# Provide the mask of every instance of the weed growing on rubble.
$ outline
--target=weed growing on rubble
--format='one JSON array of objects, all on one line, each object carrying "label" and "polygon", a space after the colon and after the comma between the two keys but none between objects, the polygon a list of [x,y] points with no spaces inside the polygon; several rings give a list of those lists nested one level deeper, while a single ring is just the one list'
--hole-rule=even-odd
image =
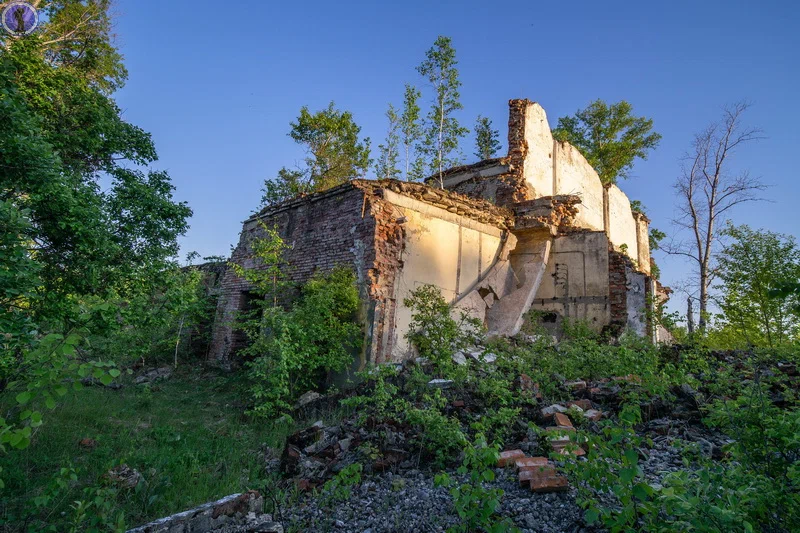
[{"label": "weed growing on rubble", "polygon": [[460,521],[459,525],[448,529],[448,533],[467,533],[475,531],[483,531],[490,533],[518,532],[509,519],[500,519],[495,515],[505,491],[496,488],[492,489],[484,487],[483,483],[495,481],[493,468],[496,464],[499,456],[499,447],[495,445],[488,445],[483,434],[477,434],[474,444],[468,443],[464,450],[464,460],[457,473],[463,476],[469,474],[469,482],[458,485],[447,473],[440,473],[435,478],[435,486],[449,487],[455,509]]},{"label": "weed growing on rubble", "polygon": [[409,409],[406,416],[407,421],[420,429],[419,443],[420,447],[432,455],[437,466],[442,466],[455,452],[466,444],[466,437],[462,431],[460,422],[455,418],[446,416],[441,412],[447,400],[442,396],[441,391],[437,389],[431,394],[424,396],[423,401],[425,407]]},{"label": "weed growing on rubble", "polygon": [[414,290],[403,302],[405,306],[412,310],[412,319],[407,337],[419,351],[420,356],[427,358],[441,371],[452,371],[453,363],[452,358],[456,351],[474,344],[480,340],[483,330],[482,324],[463,310],[458,312],[458,319],[452,317],[450,305],[443,297],[439,288],[432,285],[422,285]]},{"label": "weed growing on rubble", "polygon": [[786,377],[762,368],[765,358],[755,354],[749,361],[740,361],[711,375],[709,360],[702,361],[702,352],[695,352],[689,357],[692,367],[704,369],[703,386],[710,398],[701,408],[705,414],[704,425],[720,430],[732,438],[731,444],[720,450],[721,457],[712,458],[711,450],[701,450],[693,443],[684,444],[684,469],[668,473],[658,485],[645,484],[639,464],[639,448],[653,445],[634,431],[634,426],[641,422],[639,404],[653,392],[643,385],[638,394],[628,396],[616,421],[603,422],[599,433],[579,432],[580,438],[587,438],[587,461],[567,461],[564,466],[578,489],[578,501],[586,509],[585,518],[588,523],[599,523],[612,531],[705,532],[798,531],[800,527],[800,415],[795,392]]},{"label": "weed growing on rubble", "polygon": [[[586,462],[566,461],[565,469],[573,480],[577,481],[576,486],[579,492],[579,503],[585,510],[585,519],[590,525],[599,522],[614,533],[624,531],[634,531],[642,516],[650,511],[655,490],[644,481],[642,469],[639,465],[639,448],[645,441],[634,432],[634,426],[641,421],[641,413],[637,404],[629,403],[624,405],[619,415],[619,423],[605,423],[600,434],[580,433],[578,438],[585,439],[589,451]],[[614,504],[607,504],[599,499],[598,494],[613,494],[616,500]]]},{"label": "weed growing on rubble", "polygon": [[362,463],[353,463],[343,469],[332,478],[325,483],[322,492],[324,496],[322,506],[325,507],[332,501],[345,501],[349,499],[351,495],[351,488],[361,482],[361,475],[363,468]]},{"label": "weed growing on rubble", "polygon": [[520,408],[502,407],[496,410],[492,409],[488,409],[477,421],[472,423],[471,428],[477,432],[488,436],[491,442],[500,445],[506,440],[512,428],[513,423],[517,420],[521,412]]}]

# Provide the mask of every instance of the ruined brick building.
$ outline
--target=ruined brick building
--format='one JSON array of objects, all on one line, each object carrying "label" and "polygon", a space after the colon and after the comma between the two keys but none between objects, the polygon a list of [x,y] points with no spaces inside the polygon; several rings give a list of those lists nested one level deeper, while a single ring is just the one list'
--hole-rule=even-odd
[{"label": "ruined brick building", "polygon": [[[402,301],[419,285],[435,284],[455,308],[465,309],[485,323],[490,334],[513,335],[519,332],[528,310],[540,310],[543,323],[556,334],[563,318],[586,320],[594,329],[630,330],[657,339],[658,332],[647,324],[648,295],[659,295],[659,284],[650,277],[649,220],[632,209],[628,197],[615,185],[605,186],[583,156],[570,144],[554,140],[543,108],[527,100],[510,100],[508,156],[446,170],[443,189],[422,184],[387,180],[355,180],[335,188],[267,208],[244,222],[241,238],[230,260],[250,268],[258,265],[250,256],[249,243],[260,234],[259,220],[277,228],[290,249],[288,256],[293,282],[304,282],[317,270],[328,270],[339,264],[350,265],[356,273],[362,300],[361,318],[364,324],[364,345],[358,365],[401,360],[412,353],[406,338],[412,314]],[[223,277],[211,347],[212,356],[225,363],[244,341],[231,322],[236,312],[247,308],[251,288],[230,269]]]}]

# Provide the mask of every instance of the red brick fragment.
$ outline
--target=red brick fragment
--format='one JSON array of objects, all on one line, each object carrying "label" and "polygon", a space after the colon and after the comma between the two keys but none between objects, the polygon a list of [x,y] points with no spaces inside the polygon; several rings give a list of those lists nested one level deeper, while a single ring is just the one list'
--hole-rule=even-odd
[{"label": "red brick fragment", "polygon": [[558,427],[563,428],[572,428],[574,427],[571,421],[568,416],[562,413],[556,413],[554,416],[554,421]]},{"label": "red brick fragment", "polygon": [[462,400],[456,400],[452,402],[452,406],[456,408],[462,408],[465,406],[465,402]]},{"label": "red brick fragment", "polygon": [[560,455],[565,455],[584,456],[586,453],[583,448],[574,446],[571,442],[562,442],[555,442],[551,443],[554,452],[558,453]]},{"label": "red brick fragment", "polygon": [[562,434],[568,434],[576,432],[574,427],[548,427],[544,430],[550,432],[558,432]]},{"label": "red brick fragment", "polygon": [[536,478],[557,476],[555,468],[551,465],[546,465],[541,467],[536,467],[525,470],[521,470],[518,475],[519,482],[523,484]]},{"label": "red brick fragment", "polygon": [[308,491],[314,488],[314,484],[307,479],[296,479],[295,484],[296,488],[300,491]]},{"label": "red brick fragment", "polygon": [[567,491],[569,487],[567,478],[558,474],[550,476],[542,477],[536,477],[530,480],[530,486],[533,491],[538,493],[557,492]]},{"label": "red brick fragment", "polygon": [[586,399],[582,399],[578,400],[575,400],[567,402],[567,407],[575,406],[579,407],[585,411],[591,409],[592,409],[592,404],[590,400]]},{"label": "red brick fragment", "polygon": [[93,439],[89,438],[84,438],[79,441],[79,446],[83,448],[89,449],[93,449],[97,446],[97,442]]},{"label": "red brick fragment", "polygon": [[498,461],[498,467],[505,467],[511,464],[513,464],[516,459],[521,458],[525,456],[524,452],[518,449],[514,450],[505,451],[501,452]]},{"label": "red brick fragment", "polygon": [[539,467],[547,465],[548,461],[546,457],[523,457],[515,460],[514,464],[518,469],[523,470],[530,468]]}]

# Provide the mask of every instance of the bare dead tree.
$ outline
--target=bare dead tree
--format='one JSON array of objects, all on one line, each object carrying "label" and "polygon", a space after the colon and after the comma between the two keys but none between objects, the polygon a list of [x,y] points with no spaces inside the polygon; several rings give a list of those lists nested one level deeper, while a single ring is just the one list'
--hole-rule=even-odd
[{"label": "bare dead tree", "polygon": [[679,198],[678,215],[673,221],[679,232],[688,231],[689,237],[682,240],[673,239],[672,243],[663,247],[667,253],[684,256],[691,259],[696,266],[699,313],[698,330],[705,331],[709,292],[714,276],[712,260],[718,243],[718,227],[733,207],[746,202],[760,200],[759,193],[767,188],[759,178],[752,176],[746,171],[735,173],[730,170],[731,157],[743,144],[763,138],[761,129],[744,127],[741,118],[750,105],[743,101],[724,108],[722,117],[694,137],[690,151],[684,156],[681,167],[681,173],[674,186]]}]

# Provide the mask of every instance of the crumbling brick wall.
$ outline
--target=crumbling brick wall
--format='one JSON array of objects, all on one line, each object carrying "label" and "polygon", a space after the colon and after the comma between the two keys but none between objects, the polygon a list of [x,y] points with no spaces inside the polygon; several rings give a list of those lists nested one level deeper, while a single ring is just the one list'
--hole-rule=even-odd
[{"label": "crumbling brick wall", "polygon": [[629,260],[623,253],[615,251],[612,244],[609,247],[609,290],[610,326],[613,334],[621,333],[627,322],[627,279],[626,268]]},{"label": "crumbling brick wall", "polygon": [[[258,268],[258,261],[251,257],[250,244],[253,239],[264,235],[259,221],[271,227],[276,227],[281,237],[289,247],[285,258],[290,265],[289,280],[298,285],[304,283],[317,271],[326,272],[339,265],[349,266],[356,274],[362,298],[361,318],[365,325],[365,341],[362,362],[369,360],[372,354],[385,352],[384,344],[391,343],[391,336],[385,333],[394,311],[392,297],[395,272],[400,267],[400,252],[402,248],[402,229],[394,220],[391,206],[382,200],[373,188],[362,186],[353,182],[313,196],[285,203],[246,221],[238,244],[230,260],[247,268]],[[213,338],[210,350],[211,358],[225,364],[229,363],[232,355],[243,346],[245,339],[235,327],[233,321],[237,312],[245,310],[252,286],[229,269],[222,281]]]}]

